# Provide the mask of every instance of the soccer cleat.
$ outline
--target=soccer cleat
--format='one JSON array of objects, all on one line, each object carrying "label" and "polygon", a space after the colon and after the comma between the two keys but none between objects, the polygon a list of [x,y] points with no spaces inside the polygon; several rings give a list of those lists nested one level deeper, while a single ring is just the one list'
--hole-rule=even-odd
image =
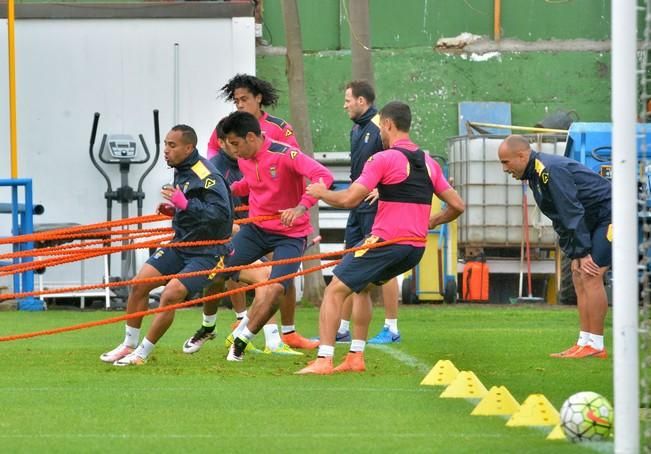
[{"label": "soccer cleat", "polygon": [[[246,347],[246,351],[250,353],[262,353],[262,350],[258,349],[254,345],[251,341],[249,341]],[[234,338],[232,333],[225,338],[224,343],[225,347],[228,348],[234,343]]]},{"label": "soccer cleat", "polygon": [[368,344],[384,344],[395,343],[400,342],[401,338],[400,334],[391,332],[388,326],[385,325],[380,333],[379,333],[374,337],[368,340]]},{"label": "soccer cleat", "polygon": [[210,329],[204,326],[201,326],[192,337],[185,342],[183,346],[183,352],[187,354],[191,354],[196,352],[200,350],[204,343],[215,338],[214,326]]},{"label": "soccer cleat", "polygon": [[100,360],[107,363],[113,363],[119,360],[132,353],[135,349],[131,347],[127,346],[122,343],[112,350],[104,353],[100,355]]},{"label": "soccer cleat", "polygon": [[294,350],[287,345],[282,342],[277,348],[271,349],[266,346],[262,353],[269,354],[281,355],[292,356],[303,356],[304,353]]},{"label": "soccer cleat", "polygon": [[349,352],[342,363],[333,369],[333,372],[337,373],[344,372],[362,372],[366,371],[363,352]]},{"label": "soccer cleat", "polygon": [[303,375],[313,374],[318,375],[328,375],[332,374],[334,370],[333,367],[332,357],[318,357],[304,368],[294,373],[302,376]]},{"label": "soccer cleat", "polygon": [[112,364],[115,366],[140,366],[146,363],[145,359],[137,355],[135,351],[116,361]]},{"label": "soccer cleat", "polygon": [[310,350],[317,348],[319,345],[319,341],[310,340],[302,336],[298,332],[294,331],[287,334],[283,334],[281,338],[284,344],[290,347],[295,348]]},{"label": "soccer cleat", "polygon": [[347,343],[347,342],[351,342],[351,336],[350,331],[347,330],[347,331],[343,333],[337,332],[336,335],[336,342]]},{"label": "soccer cleat", "polygon": [[561,352],[555,353],[550,354],[550,357],[559,358],[564,358],[570,356],[576,352],[576,351],[582,347],[576,344],[571,347]]},{"label": "soccer cleat", "polygon": [[238,337],[229,348],[228,354],[226,358],[227,361],[238,362],[242,361],[244,357],[244,353],[247,348],[247,342]]},{"label": "soccer cleat", "polygon": [[568,358],[577,359],[581,358],[592,357],[602,359],[607,359],[608,357],[607,353],[605,349],[601,350],[598,350],[589,345],[584,346],[578,349],[571,355],[565,356]]}]

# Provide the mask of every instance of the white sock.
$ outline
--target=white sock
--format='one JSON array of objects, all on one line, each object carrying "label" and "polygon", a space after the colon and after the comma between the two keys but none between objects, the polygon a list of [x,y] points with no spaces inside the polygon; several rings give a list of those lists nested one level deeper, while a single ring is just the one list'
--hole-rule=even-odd
[{"label": "white sock", "polygon": [[240,322],[237,327],[233,330],[232,334],[234,338],[235,338],[240,335],[243,329],[248,327],[248,322],[249,320],[247,316],[245,315]]},{"label": "white sock", "polygon": [[247,310],[245,310],[241,312],[236,312],[236,317],[239,321],[240,320],[247,316]]},{"label": "white sock", "polygon": [[214,327],[216,324],[217,314],[211,315],[209,315],[203,314],[203,321],[202,325],[205,327]]},{"label": "white sock", "polygon": [[281,329],[282,333],[283,334],[287,334],[293,332],[295,332],[295,325],[282,325]]},{"label": "white sock", "polygon": [[580,331],[578,341],[577,339],[577,344],[580,348],[589,344],[590,337],[590,333],[584,331]]},{"label": "white sock", "polygon": [[350,321],[348,320],[343,320],[343,318],[340,322],[340,327],[339,325],[338,333],[343,334],[347,333],[349,331],[350,327]]},{"label": "white sock", "polygon": [[252,340],[255,335],[247,328],[244,328],[240,333],[238,337],[239,337],[248,341]]},{"label": "white sock", "polygon": [[349,352],[364,352],[366,341],[357,339],[352,339]]},{"label": "white sock", "polygon": [[384,325],[388,327],[390,332],[394,334],[398,334],[399,333],[398,328],[398,320],[396,319],[385,319]]},{"label": "white sock", "polygon": [[147,359],[153,350],[155,346],[156,345],[152,343],[145,337],[142,342],[135,351],[135,354],[141,358],[146,359]]},{"label": "white sock", "polygon": [[275,324],[268,324],[264,325],[263,329],[265,337],[265,341],[266,347],[271,350],[275,350],[279,348],[282,342],[280,336],[277,325]]},{"label": "white sock", "polygon": [[334,355],[334,346],[324,345],[320,345],[318,349],[318,353],[317,356],[320,357],[333,357]]},{"label": "white sock", "polygon": [[603,350],[604,348],[604,336],[590,333],[590,341],[588,345],[592,347],[597,350]]},{"label": "white sock", "polygon": [[125,337],[123,343],[124,345],[132,348],[136,348],[138,346],[140,329],[132,327],[128,325],[125,325]]}]

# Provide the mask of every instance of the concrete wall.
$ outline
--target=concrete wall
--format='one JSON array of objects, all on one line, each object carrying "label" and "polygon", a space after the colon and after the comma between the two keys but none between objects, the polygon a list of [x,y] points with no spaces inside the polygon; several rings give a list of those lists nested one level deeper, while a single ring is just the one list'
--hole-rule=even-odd
[{"label": "concrete wall", "polygon": [[[87,19],[19,20],[16,25],[19,177],[34,179],[35,202],[45,205],[46,211],[36,222],[73,222],[85,224],[104,221],[106,214],[105,183],[88,158],[88,144],[94,111],[100,112],[99,139],[103,133],[143,133],[153,153],[154,144],[152,110],[159,109],[162,139],[173,123],[174,73],[174,44],[179,43],[180,74],[178,122],[192,125],[199,135],[199,149],[203,151],[218,118],[232,111],[232,106],[217,98],[217,90],[236,72],[255,72],[254,26],[252,17],[212,19]],[[172,174],[162,160],[146,181],[145,215],[152,213],[160,199],[159,192],[162,184],[170,181]],[[10,178],[8,101],[0,103],[0,131],[1,143],[0,178]],[[0,24],[0,98],[7,101],[7,23],[4,19]],[[62,268],[49,270],[46,274],[47,281],[78,282],[78,274]],[[87,282],[100,282],[100,264],[93,261],[88,268]],[[9,234],[10,220],[8,215],[0,215],[0,236]],[[117,166],[110,166],[107,171],[113,178],[114,189],[119,183]],[[130,184],[135,187],[143,169],[133,169]],[[0,192],[0,201],[10,202],[9,192]],[[119,207],[114,205],[114,219],[120,216]],[[136,213],[134,203],[130,215]]]},{"label": "concrete wall", "polygon": [[[501,101],[511,103],[513,124],[531,126],[557,109],[576,110],[583,121],[610,121],[610,54],[599,52],[516,52],[489,54],[446,54],[433,51],[430,47],[392,50],[374,50],[373,58],[379,106],[396,98],[410,103],[415,118],[412,129],[413,136],[423,147],[444,155],[446,138],[458,135],[457,106],[460,101]],[[321,52],[305,55],[306,82],[315,150],[322,151],[348,150],[351,123],[343,109],[343,89],[350,76],[350,52]],[[289,119],[284,56],[259,56],[257,61],[258,75],[269,80],[281,89],[281,100],[275,113]]]}]

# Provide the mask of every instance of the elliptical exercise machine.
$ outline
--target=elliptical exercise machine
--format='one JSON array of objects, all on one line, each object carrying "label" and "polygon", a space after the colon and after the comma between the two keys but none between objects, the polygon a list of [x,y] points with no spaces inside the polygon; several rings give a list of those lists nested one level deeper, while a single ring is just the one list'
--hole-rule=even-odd
[{"label": "elliptical exercise machine", "polygon": [[[112,206],[114,201],[121,205],[121,219],[129,218],[129,206],[132,202],[137,201],[137,215],[142,217],[143,203],[145,195],[142,189],[144,180],[157,163],[160,153],[159,110],[153,110],[154,124],[155,153],[152,162],[141,175],[136,190],[129,185],[129,175],[132,165],[145,164],[150,161],[151,155],[142,134],[138,135],[141,147],[133,136],[124,134],[104,134],[96,157],[94,151],[94,147],[100,115],[97,111],[94,116],[90,140],[89,153],[91,161],[94,166],[106,181],[107,189],[104,194],[107,204],[107,221],[112,221]],[[111,277],[110,259],[108,263],[108,271],[109,281],[121,281],[131,279],[135,274],[135,251],[121,251],[121,271],[119,277]],[[113,190],[111,179],[107,173],[98,162],[97,157],[104,165],[118,165],[120,174],[120,186]],[[125,287],[114,288],[115,295],[126,303],[129,290]],[[139,224],[137,228],[141,228],[143,224]],[[123,245],[129,244],[126,240]]]}]

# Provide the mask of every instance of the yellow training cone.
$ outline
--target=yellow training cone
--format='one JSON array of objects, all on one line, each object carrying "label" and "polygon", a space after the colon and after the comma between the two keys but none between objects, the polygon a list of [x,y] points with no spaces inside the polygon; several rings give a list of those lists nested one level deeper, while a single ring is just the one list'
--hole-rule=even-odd
[{"label": "yellow training cone", "polygon": [[439,360],[420,383],[420,385],[438,386],[449,385],[456,377],[459,373],[459,371],[450,360]]},{"label": "yellow training cone", "polygon": [[488,392],[485,387],[472,371],[461,371],[457,376],[440,395],[441,398],[483,398]]},{"label": "yellow training cone", "polygon": [[513,414],[506,424],[508,427],[523,426],[554,426],[560,423],[560,416],[558,412],[543,394],[533,394],[528,396],[517,412]]},{"label": "yellow training cone", "polygon": [[548,440],[567,440],[567,438],[563,430],[560,425],[556,425],[546,438]]},{"label": "yellow training cone", "polygon": [[511,415],[519,410],[520,406],[516,400],[505,386],[493,386],[488,393],[471,412],[471,415],[481,415],[485,416],[498,415]]}]

